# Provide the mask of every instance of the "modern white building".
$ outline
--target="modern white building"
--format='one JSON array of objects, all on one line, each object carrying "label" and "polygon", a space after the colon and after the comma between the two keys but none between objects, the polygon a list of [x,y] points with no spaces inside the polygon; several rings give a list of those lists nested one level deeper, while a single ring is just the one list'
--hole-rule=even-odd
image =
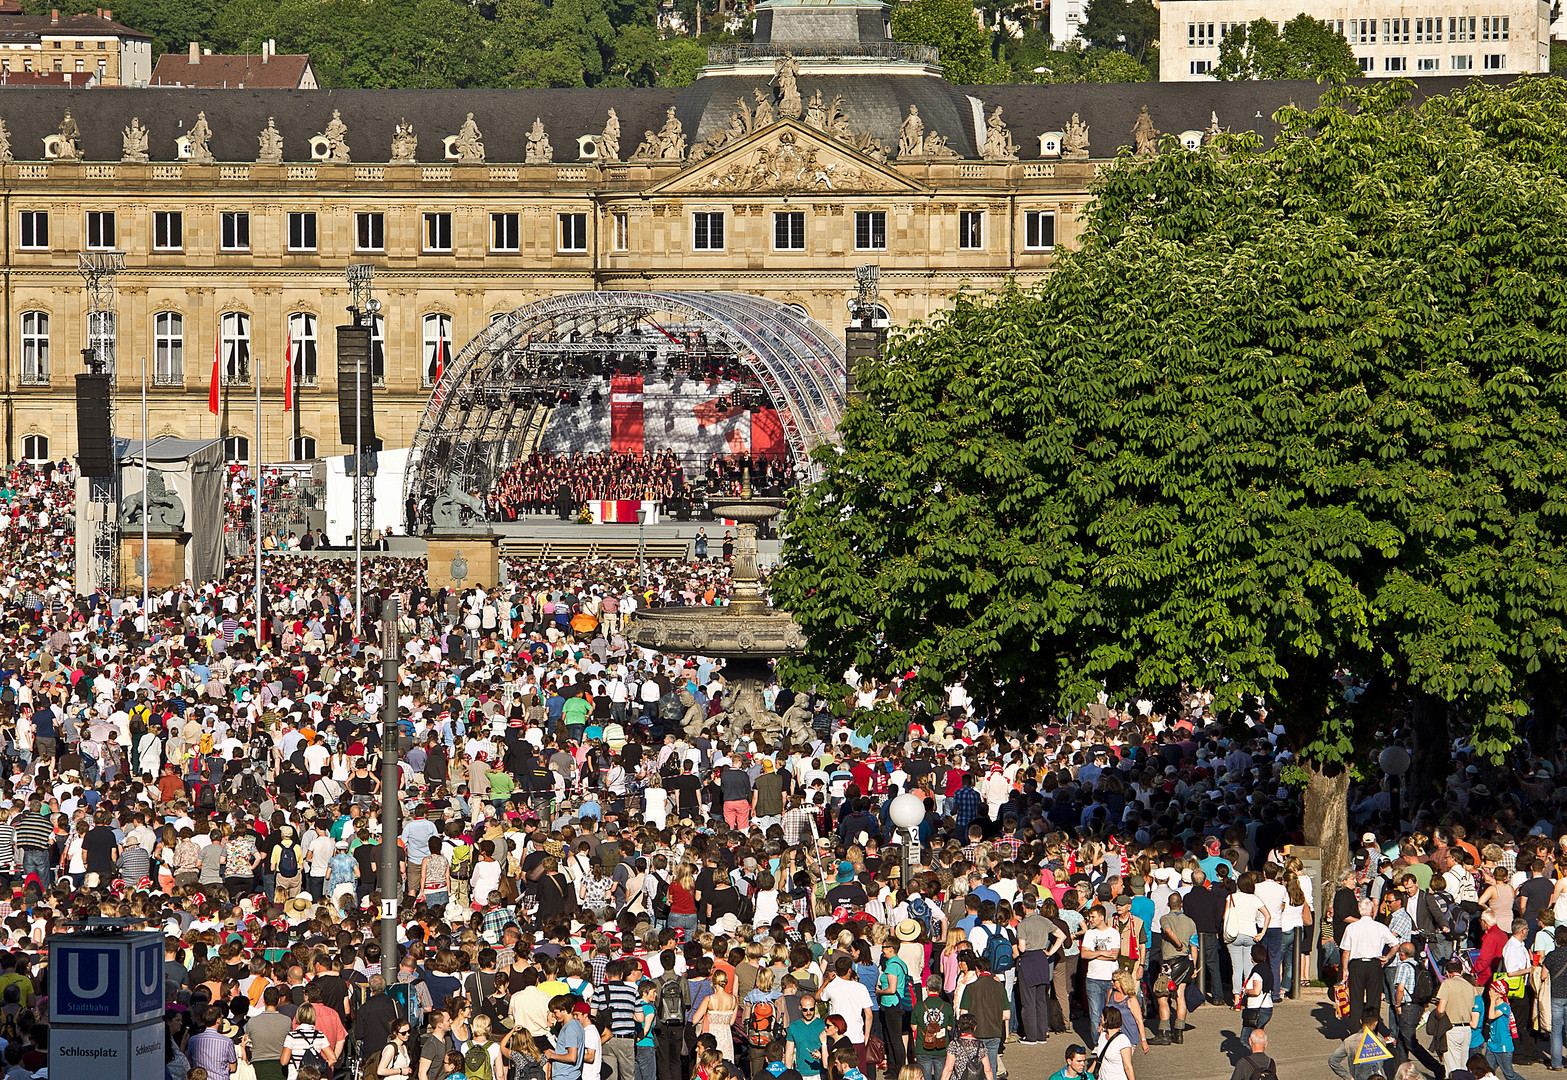
[{"label": "modern white building", "polygon": [[1033,0],[1036,9],[1042,5],[1048,6],[1049,28],[1054,48],[1059,49],[1080,38],[1079,27],[1084,15],[1086,0]]},{"label": "modern white building", "polygon": [[1325,21],[1343,33],[1355,53],[1366,77],[1463,76],[1469,74],[1536,73],[1549,71],[1551,3],[1534,0],[1485,0],[1482,6],[1450,0],[1422,3],[1407,0],[1382,0],[1367,8],[1341,0],[1304,0],[1288,10],[1266,0],[1164,0],[1160,7],[1160,81],[1205,81],[1219,61],[1219,43],[1232,25],[1267,18],[1279,26],[1301,12]]}]

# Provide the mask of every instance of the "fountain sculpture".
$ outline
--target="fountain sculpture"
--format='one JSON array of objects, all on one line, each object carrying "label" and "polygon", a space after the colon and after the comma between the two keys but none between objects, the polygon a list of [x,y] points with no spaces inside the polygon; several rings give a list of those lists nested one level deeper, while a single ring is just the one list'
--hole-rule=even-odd
[{"label": "fountain sculpture", "polygon": [[757,528],[777,516],[783,508],[783,500],[753,497],[748,471],[740,495],[710,497],[709,506],[717,518],[734,520],[737,528],[730,603],[723,607],[668,607],[640,609],[632,619],[631,634],[636,645],[669,653],[691,654],[724,659],[723,674],[728,686],[725,721],[729,737],[747,733],[774,741],[786,729],[797,735],[808,734],[808,717],[801,708],[781,718],[766,709],[762,694],[771,676],[771,661],[780,656],[798,654],[805,646],[804,632],[788,613],[772,609],[760,591],[757,552]]}]

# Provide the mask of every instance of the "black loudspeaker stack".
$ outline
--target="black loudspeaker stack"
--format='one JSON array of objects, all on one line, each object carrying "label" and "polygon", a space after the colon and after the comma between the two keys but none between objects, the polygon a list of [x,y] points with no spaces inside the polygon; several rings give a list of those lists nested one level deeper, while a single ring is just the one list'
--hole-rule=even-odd
[{"label": "black loudspeaker stack", "polygon": [[[376,440],[374,417],[371,361],[371,334],[369,328],[356,325],[336,327],[338,386],[341,441],[347,445],[355,445],[356,431],[363,447],[373,446]],[[356,408],[359,416],[359,423],[356,430]]]},{"label": "black loudspeaker stack", "polygon": [[858,388],[862,366],[878,360],[886,335],[885,328],[867,328],[849,327],[845,333],[846,378],[845,395],[848,400],[862,398],[863,394]]},{"label": "black loudspeaker stack", "polygon": [[104,374],[78,374],[76,378],[78,449],[78,461],[80,474],[87,477],[104,478],[115,476],[110,415],[111,376]]}]

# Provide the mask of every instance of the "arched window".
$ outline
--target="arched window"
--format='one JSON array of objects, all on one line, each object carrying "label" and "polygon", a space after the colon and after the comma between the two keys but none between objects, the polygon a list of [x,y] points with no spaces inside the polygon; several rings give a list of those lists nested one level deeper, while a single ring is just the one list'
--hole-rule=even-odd
[{"label": "arched window", "polygon": [[305,436],[291,440],[291,458],[296,461],[314,460],[317,456],[317,443],[314,437]]},{"label": "arched window", "polygon": [[250,315],[240,312],[230,312],[222,315],[220,325],[220,354],[223,380],[226,385],[247,385],[250,377]]},{"label": "arched window", "polygon": [[384,386],[386,378],[385,341],[385,316],[375,315],[372,320],[371,333],[371,353],[372,381],[374,386]]},{"label": "arched window", "polygon": [[23,437],[21,444],[23,460],[30,463],[39,464],[50,460],[49,447],[49,440],[47,436],[36,434],[32,434]]},{"label": "arched window", "polygon": [[154,315],[154,384],[160,386],[181,386],[183,382],[183,316],[175,312],[160,312]]},{"label": "arched window", "polygon": [[233,435],[225,438],[223,442],[224,460],[229,463],[248,463],[250,459],[249,439],[242,436]]},{"label": "arched window", "polygon": [[887,308],[879,303],[873,306],[873,312],[872,327],[877,328],[890,327],[890,314]]},{"label": "arched window", "polygon": [[47,385],[49,381],[49,365],[50,343],[49,339],[50,319],[49,314],[39,311],[28,311],[21,314],[21,377],[23,385]]},{"label": "arched window", "polygon": [[87,343],[94,351],[94,357],[103,364],[102,371],[113,374],[115,368],[116,340],[117,321],[114,312],[100,312],[88,314]]},{"label": "arched window", "polygon": [[435,385],[438,376],[451,361],[452,317],[444,314],[428,314],[423,318],[423,347],[422,352],[423,366],[422,383],[427,387]]},{"label": "arched window", "polygon": [[788,303],[784,305],[806,318],[810,317],[809,312],[802,304],[796,303]]},{"label": "arched window", "polygon": [[291,314],[288,320],[289,333],[298,386],[315,387],[318,383],[317,317],[313,314],[300,312]]}]

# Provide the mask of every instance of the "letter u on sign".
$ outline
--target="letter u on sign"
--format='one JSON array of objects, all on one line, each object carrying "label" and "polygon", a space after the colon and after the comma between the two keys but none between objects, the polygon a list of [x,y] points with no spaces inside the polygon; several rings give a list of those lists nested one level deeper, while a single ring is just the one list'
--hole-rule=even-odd
[{"label": "letter u on sign", "polygon": [[68,991],[78,1000],[87,1001],[104,997],[112,988],[110,977],[110,954],[101,952],[97,956],[97,973],[90,986],[84,984],[81,969],[84,963],[91,963],[92,957],[84,957],[79,951],[74,951],[68,955],[66,963],[66,975]]},{"label": "letter u on sign", "polygon": [[111,941],[51,942],[51,964],[60,974],[57,993],[51,1001],[51,1021],[69,1023],[128,1023],[129,991],[125,978],[129,957],[124,943]]}]

